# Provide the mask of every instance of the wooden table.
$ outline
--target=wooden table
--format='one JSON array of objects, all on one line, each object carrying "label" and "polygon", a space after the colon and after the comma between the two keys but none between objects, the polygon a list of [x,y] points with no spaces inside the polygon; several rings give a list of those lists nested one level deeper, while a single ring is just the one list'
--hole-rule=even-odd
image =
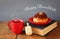
[{"label": "wooden table", "polygon": [[[35,35],[37,34],[32,34],[31,36],[27,36],[23,31],[23,33],[18,35],[17,39],[60,39],[60,22],[58,22],[58,26],[53,30],[47,34],[47,35],[43,37],[44,36]],[[12,32],[10,32],[12,31],[8,29],[7,22],[0,22],[0,39],[15,39],[16,35]]]}]

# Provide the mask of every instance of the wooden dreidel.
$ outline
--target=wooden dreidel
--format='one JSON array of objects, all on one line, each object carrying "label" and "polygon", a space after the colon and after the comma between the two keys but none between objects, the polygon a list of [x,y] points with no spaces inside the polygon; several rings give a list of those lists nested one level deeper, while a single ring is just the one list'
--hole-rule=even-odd
[{"label": "wooden dreidel", "polygon": [[25,27],[25,31],[26,35],[32,35],[32,27],[28,24],[30,23],[25,23],[28,25]]}]

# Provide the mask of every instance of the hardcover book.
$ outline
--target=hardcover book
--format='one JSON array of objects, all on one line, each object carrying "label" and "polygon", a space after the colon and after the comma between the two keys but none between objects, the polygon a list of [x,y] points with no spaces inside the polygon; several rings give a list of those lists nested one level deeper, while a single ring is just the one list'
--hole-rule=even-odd
[{"label": "hardcover book", "polygon": [[57,21],[53,20],[51,22],[45,25],[36,25],[29,22],[28,22],[32,27],[32,29],[33,33],[43,36],[45,35],[52,30],[57,27]]}]

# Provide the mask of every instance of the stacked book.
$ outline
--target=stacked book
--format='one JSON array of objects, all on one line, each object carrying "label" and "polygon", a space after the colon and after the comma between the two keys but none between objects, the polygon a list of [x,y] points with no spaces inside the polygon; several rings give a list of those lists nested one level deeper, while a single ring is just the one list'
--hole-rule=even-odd
[{"label": "stacked book", "polygon": [[43,36],[44,36],[49,32],[55,28],[57,27],[57,21],[53,20],[51,22],[46,25],[36,25],[29,22],[28,21],[29,24],[32,28],[33,33]]}]

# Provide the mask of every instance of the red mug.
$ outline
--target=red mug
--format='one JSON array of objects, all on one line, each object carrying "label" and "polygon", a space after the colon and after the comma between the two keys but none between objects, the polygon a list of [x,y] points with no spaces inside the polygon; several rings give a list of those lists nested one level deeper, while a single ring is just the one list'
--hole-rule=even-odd
[{"label": "red mug", "polygon": [[8,26],[12,31],[13,32],[16,34],[21,34],[23,30],[24,26],[24,21],[20,19],[18,20],[19,19],[16,19],[12,20],[8,22]]}]

